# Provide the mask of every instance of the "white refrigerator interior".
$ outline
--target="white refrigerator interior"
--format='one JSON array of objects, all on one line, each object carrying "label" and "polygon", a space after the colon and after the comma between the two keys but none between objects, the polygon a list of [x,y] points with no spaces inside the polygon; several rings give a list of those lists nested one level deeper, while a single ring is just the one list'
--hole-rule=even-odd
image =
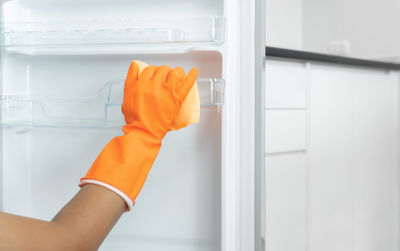
[{"label": "white refrigerator interior", "polygon": [[1,49],[1,86],[0,101],[1,121],[0,210],[7,212],[48,220],[78,191],[78,183],[107,142],[115,136],[123,134],[120,128],[123,124],[120,108],[122,97],[121,87],[131,60],[138,60],[157,65],[183,66],[187,72],[193,67],[199,68],[199,85],[202,105],[200,123],[167,135],[160,153],[138,198],[132,212],[125,214],[102,245],[101,250],[156,250],[191,251],[220,250],[224,242],[222,220],[224,212],[222,187],[223,151],[222,130],[224,123],[224,88],[227,73],[233,69],[227,69],[226,55],[229,51],[225,37],[226,18],[224,0],[199,0],[185,1],[179,0],[113,1],[95,0],[76,1],[20,0],[5,2],[2,6]]}]

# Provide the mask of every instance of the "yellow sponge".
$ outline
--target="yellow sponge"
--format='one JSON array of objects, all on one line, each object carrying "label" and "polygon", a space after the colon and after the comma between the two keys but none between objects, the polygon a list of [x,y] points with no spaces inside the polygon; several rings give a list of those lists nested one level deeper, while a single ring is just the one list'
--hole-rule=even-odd
[{"label": "yellow sponge", "polygon": [[[187,126],[191,124],[198,123],[200,119],[200,101],[198,89],[196,82],[195,84],[184,101],[175,119],[172,124],[171,129],[173,130],[177,130]],[[139,69],[139,76],[143,71],[143,70],[149,65],[143,62],[135,60],[134,62],[138,65]]]}]

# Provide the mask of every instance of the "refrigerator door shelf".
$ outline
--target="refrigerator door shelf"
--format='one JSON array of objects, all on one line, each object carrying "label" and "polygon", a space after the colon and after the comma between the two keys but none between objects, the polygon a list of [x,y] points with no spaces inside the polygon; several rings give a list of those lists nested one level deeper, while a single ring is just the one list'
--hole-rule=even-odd
[{"label": "refrigerator door shelf", "polygon": [[212,16],[214,17],[175,19],[153,19],[145,20],[123,19],[111,20],[113,19],[97,19],[91,20],[69,21],[39,22],[25,22],[21,23],[11,22],[4,22],[0,27],[0,47],[10,48],[15,47],[67,47],[87,45],[138,45],[142,44],[191,43],[220,44],[224,43],[225,19],[219,16]]},{"label": "refrigerator door shelf", "polygon": [[[6,95],[0,96],[0,126],[52,127],[61,128],[69,127],[86,128],[107,128],[120,127],[123,123],[123,116],[121,112],[121,107],[123,96],[124,80],[114,80],[104,85],[94,96],[80,97],[67,97],[16,95]],[[225,80],[213,78],[211,79],[199,79],[197,82],[202,106],[219,106],[223,105],[224,99],[224,92]]]}]

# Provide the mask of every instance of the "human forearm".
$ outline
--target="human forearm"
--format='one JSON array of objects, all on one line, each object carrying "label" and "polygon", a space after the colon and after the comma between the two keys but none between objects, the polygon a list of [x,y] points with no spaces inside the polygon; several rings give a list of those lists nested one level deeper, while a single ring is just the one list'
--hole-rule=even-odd
[{"label": "human forearm", "polygon": [[54,237],[61,233],[60,229],[53,223],[29,218],[8,214],[4,213],[0,213],[0,250],[4,251],[8,250],[13,251],[27,250],[28,248],[32,250],[49,250],[56,245],[57,241]]},{"label": "human forearm", "polygon": [[0,213],[0,250],[14,251],[25,250],[38,250],[42,251],[51,250],[67,250],[71,251],[78,250],[82,251],[89,250],[97,250],[101,243],[125,210],[126,206],[124,202],[119,196],[105,188],[94,185],[87,185],[80,190],[77,194],[57,215],[52,221],[48,222],[2,213]]}]

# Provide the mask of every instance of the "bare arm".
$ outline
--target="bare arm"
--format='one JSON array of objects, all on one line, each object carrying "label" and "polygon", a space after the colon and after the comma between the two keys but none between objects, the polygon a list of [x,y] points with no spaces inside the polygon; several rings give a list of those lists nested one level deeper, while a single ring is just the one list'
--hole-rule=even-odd
[{"label": "bare arm", "polygon": [[0,213],[0,251],[16,251],[23,250],[42,251],[65,250],[72,251],[77,250],[81,251],[92,250],[97,250],[104,239],[126,209],[126,205],[123,199],[112,191],[97,185],[88,184],[81,189],[76,195],[50,222],[38,220],[4,213]]}]

